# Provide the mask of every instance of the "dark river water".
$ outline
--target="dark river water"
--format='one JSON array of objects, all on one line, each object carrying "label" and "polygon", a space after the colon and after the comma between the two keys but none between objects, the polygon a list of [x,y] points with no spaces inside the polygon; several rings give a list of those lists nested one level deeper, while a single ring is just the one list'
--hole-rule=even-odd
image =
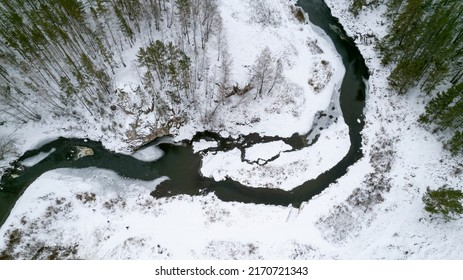
[{"label": "dark river water", "polygon": [[[305,0],[297,2],[308,14],[311,22],[322,28],[332,40],[345,65],[346,73],[342,82],[339,104],[344,120],[348,126],[351,145],[347,155],[332,168],[314,179],[306,182],[290,191],[274,189],[255,188],[243,185],[230,179],[218,182],[202,176],[199,171],[201,162],[201,155],[193,153],[191,142],[201,139],[215,140],[220,144],[215,150],[225,151],[236,147],[243,149],[253,144],[281,140],[290,145],[296,150],[313,143],[318,137],[312,137],[313,141],[307,141],[308,137],[314,134],[313,130],[305,135],[294,135],[290,138],[272,137],[261,137],[255,134],[243,136],[238,140],[225,138],[210,132],[200,132],[191,141],[180,144],[164,143],[157,146],[164,151],[164,156],[153,162],[140,161],[130,156],[114,153],[103,148],[101,143],[84,139],[71,139],[61,138],[34,150],[27,151],[0,180],[0,226],[4,223],[15,203],[29,185],[45,172],[57,168],[78,168],[95,167],[113,170],[123,177],[145,180],[152,180],[161,176],[167,176],[171,179],[163,182],[152,192],[152,196],[159,197],[173,196],[178,194],[199,195],[212,192],[221,200],[276,205],[292,205],[297,207],[319,193],[346,173],[348,168],[362,157],[361,132],[364,126],[363,110],[365,101],[366,89],[364,80],[368,79],[368,70],[360,53],[352,39],[346,35],[342,26],[331,16],[330,11],[323,1],[313,0]],[[56,150],[37,164],[30,167],[19,166],[20,161],[43,152],[47,152]],[[95,155],[75,159],[76,145],[92,148]],[[320,112],[319,119],[327,118],[331,112]],[[147,145],[157,145],[156,141]]]}]

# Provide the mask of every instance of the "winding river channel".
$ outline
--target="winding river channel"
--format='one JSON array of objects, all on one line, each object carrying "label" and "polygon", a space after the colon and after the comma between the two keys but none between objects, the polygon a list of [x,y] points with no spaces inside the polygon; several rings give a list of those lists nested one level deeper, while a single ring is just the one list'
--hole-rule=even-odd
[{"label": "winding river channel", "polygon": [[[346,72],[342,82],[339,102],[344,120],[348,126],[351,145],[345,157],[333,167],[316,178],[308,181],[290,191],[285,191],[277,189],[255,188],[243,185],[230,179],[218,182],[202,176],[199,171],[201,164],[201,156],[193,151],[192,142],[202,139],[217,141],[218,145],[214,150],[225,151],[236,147],[243,149],[254,144],[280,140],[292,146],[294,150],[301,149],[317,140],[314,129],[305,135],[294,135],[290,138],[272,137],[263,137],[253,134],[234,139],[222,138],[217,134],[209,132],[199,132],[192,140],[181,145],[154,142],[147,145],[156,145],[164,151],[164,156],[153,162],[145,162],[126,155],[114,153],[103,148],[101,143],[84,139],[71,139],[61,138],[44,145],[38,149],[27,151],[0,180],[0,226],[4,223],[15,203],[29,185],[45,172],[58,168],[79,168],[94,167],[112,170],[124,177],[145,180],[151,180],[164,176],[171,178],[157,186],[151,196],[158,197],[174,196],[179,194],[198,195],[213,192],[220,200],[277,205],[292,205],[297,207],[319,193],[346,173],[348,168],[362,157],[361,132],[364,126],[363,112],[366,92],[365,82],[368,78],[368,71],[363,58],[351,38],[347,36],[342,26],[331,15],[329,9],[322,0],[300,0],[297,4],[307,12],[312,23],[322,28],[332,40],[345,65]],[[19,162],[44,152],[50,154],[35,165],[28,167],[20,166]],[[92,148],[94,155],[75,159],[77,146]],[[331,112],[318,112],[318,123],[323,123],[323,119],[329,117]],[[332,106],[327,110],[335,110]],[[308,137],[313,141],[307,141]]]}]

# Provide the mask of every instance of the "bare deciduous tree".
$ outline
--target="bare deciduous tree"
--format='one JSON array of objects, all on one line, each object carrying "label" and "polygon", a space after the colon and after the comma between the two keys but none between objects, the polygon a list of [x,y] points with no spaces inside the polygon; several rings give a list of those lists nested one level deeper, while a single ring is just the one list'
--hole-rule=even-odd
[{"label": "bare deciduous tree", "polygon": [[254,64],[251,68],[251,80],[250,84],[252,84],[256,90],[256,94],[255,98],[262,97],[262,94],[269,94],[275,87],[275,86],[280,84],[283,80],[282,71],[283,73],[283,66],[280,59],[276,59],[272,58],[271,50],[267,47],[259,54]]},{"label": "bare deciduous tree", "polygon": [[15,144],[16,140],[14,137],[10,136],[0,136],[0,160],[2,160],[6,158],[10,155],[16,153],[16,148]]},{"label": "bare deciduous tree", "polygon": [[225,49],[221,54],[222,59],[221,62],[220,69],[221,67],[219,86],[219,90],[222,101],[223,102],[227,94],[228,89],[230,85],[230,77],[232,62],[232,60],[227,50]]}]

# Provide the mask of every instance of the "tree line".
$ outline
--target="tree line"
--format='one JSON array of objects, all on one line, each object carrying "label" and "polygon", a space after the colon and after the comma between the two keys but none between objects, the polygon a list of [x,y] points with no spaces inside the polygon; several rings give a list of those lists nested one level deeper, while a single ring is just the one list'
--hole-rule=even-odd
[{"label": "tree line", "polygon": [[387,36],[376,45],[383,56],[382,61],[383,65],[393,65],[393,69],[388,79],[390,87],[399,94],[406,94],[411,88],[417,88],[432,97],[425,112],[420,118],[420,122],[435,124],[435,131],[441,133],[446,142],[446,146],[455,154],[463,152],[463,40],[463,1],[459,0],[353,0],[349,8],[356,16],[362,7],[383,4],[387,5],[386,17],[391,21],[391,27]]}]

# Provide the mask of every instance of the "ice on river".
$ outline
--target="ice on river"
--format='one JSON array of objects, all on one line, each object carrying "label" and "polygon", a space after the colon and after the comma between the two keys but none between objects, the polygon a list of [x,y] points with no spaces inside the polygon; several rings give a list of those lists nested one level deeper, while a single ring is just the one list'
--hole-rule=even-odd
[{"label": "ice on river", "polygon": [[154,145],[152,145],[138,150],[134,153],[130,155],[133,157],[141,161],[150,162],[155,161],[162,157],[164,153],[160,148]]}]

